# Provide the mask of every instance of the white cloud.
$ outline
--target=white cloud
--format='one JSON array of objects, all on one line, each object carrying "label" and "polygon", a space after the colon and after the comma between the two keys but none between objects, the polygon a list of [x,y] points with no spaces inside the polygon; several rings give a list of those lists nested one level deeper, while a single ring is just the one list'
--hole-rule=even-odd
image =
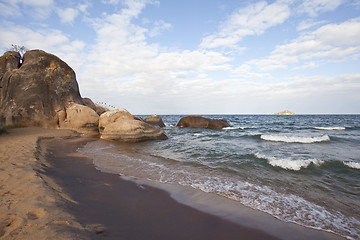
[{"label": "white cloud", "polygon": [[169,23],[167,23],[162,20],[159,20],[155,22],[154,25],[153,30],[152,28],[149,32],[149,36],[152,37],[154,37],[159,35],[164,31],[168,30],[172,28],[172,25]]},{"label": "white cloud", "polygon": [[21,12],[19,6],[16,4],[12,2],[6,2],[0,1],[0,16],[9,17],[14,17],[21,16]]},{"label": "white cloud", "polygon": [[[311,67],[319,66],[320,60],[322,64],[334,61],[344,61],[350,59],[358,59],[360,56],[360,18],[356,18],[339,24],[328,24],[310,32],[306,32],[299,37],[295,39],[290,43],[276,46],[270,56],[248,61],[244,64],[251,66],[254,71],[268,71],[276,69],[285,69],[290,65],[299,63],[301,66],[294,66],[293,69],[300,69],[306,66]],[[303,63],[303,61],[310,61],[310,63]]]},{"label": "white cloud", "polygon": [[311,19],[312,20],[306,19],[299,23],[297,27],[297,31],[302,31],[307,30],[314,27],[325,24],[327,22],[323,21],[314,21]]},{"label": "white cloud", "polygon": [[309,16],[314,17],[318,15],[319,13],[323,12],[332,11],[334,10],[341,5],[344,1],[345,0],[304,0],[300,6],[299,11],[305,13],[307,13]]},{"label": "white cloud", "polygon": [[40,29],[34,30],[25,27],[13,25],[9,25],[5,28],[0,26],[0,31],[2,36],[0,39],[0,46],[8,46],[11,44],[16,44],[22,46],[24,46],[29,49],[41,49],[48,52],[56,55],[68,63],[71,67],[76,68],[80,66],[82,62],[81,55],[82,57],[82,51],[85,46],[84,42],[78,40],[72,41],[59,30],[51,29]]},{"label": "white cloud", "polygon": [[[102,19],[98,19],[94,21],[93,25],[97,35],[96,43],[88,57],[88,63],[78,76],[83,89],[92,93],[97,92],[101,89],[105,92],[108,91],[115,91],[118,96],[153,96],[162,93],[171,93],[182,92],[183,86],[187,86],[184,82],[196,80],[199,74],[220,70],[230,69],[228,63],[231,59],[217,52],[201,50],[164,51],[160,49],[158,45],[147,43],[147,37],[151,30],[136,25],[131,21],[137,17],[145,6],[144,4],[130,4],[117,14],[107,15]],[[99,87],[94,89],[93,85],[87,84],[90,79],[96,81]],[[166,23],[160,21],[160,25],[166,25]]]},{"label": "white cloud", "polygon": [[260,2],[234,11],[223,24],[219,27],[219,31],[204,38],[200,45],[203,49],[204,48],[233,47],[245,37],[251,35],[262,35],[266,29],[273,27],[282,23],[290,16],[290,10],[287,4],[280,1],[270,4],[264,2]]},{"label": "white cloud", "polygon": [[58,10],[57,8],[57,13],[60,18],[61,22],[64,23],[72,24],[77,16],[78,16],[78,10],[77,10],[73,8],[65,8],[63,9],[59,8]]}]

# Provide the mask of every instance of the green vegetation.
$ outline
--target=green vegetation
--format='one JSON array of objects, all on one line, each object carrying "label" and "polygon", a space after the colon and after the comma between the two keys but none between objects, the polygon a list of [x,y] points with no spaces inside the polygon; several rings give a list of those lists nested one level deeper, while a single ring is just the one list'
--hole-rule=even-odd
[{"label": "green vegetation", "polygon": [[7,132],[7,130],[12,129],[19,128],[23,128],[24,126],[17,124],[11,124],[13,125],[8,125],[2,126],[4,127],[0,129],[0,135]]}]

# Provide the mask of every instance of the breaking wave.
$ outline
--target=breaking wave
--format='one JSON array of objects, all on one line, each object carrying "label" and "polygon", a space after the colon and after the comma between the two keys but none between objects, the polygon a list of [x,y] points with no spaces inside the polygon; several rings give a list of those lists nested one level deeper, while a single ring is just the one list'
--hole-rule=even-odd
[{"label": "breaking wave", "polygon": [[291,170],[298,171],[302,168],[306,168],[311,164],[315,164],[313,165],[319,166],[324,163],[324,161],[316,159],[296,160],[288,158],[278,158],[270,156],[266,156],[262,154],[256,153],[255,156],[260,159],[264,159],[267,160],[270,165],[274,167],[279,167],[287,170]]},{"label": "breaking wave", "polygon": [[279,142],[294,143],[308,143],[325,142],[330,141],[330,137],[327,135],[320,136],[316,137],[304,137],[294,136],[276,135],[261,135],[260,137],[262,140]]},{"label": "breaking wave", "polygon": [[348,161],[343,161],[343,164],[351,168],[356,169],[360,169],[360,163],[356,162]]},{"label": "breaking wave", "polygon": [[314,127],[314,129],[321,130],[326,130],[330,131],[339,130],[344,130],[347,128],[345,127]]}]

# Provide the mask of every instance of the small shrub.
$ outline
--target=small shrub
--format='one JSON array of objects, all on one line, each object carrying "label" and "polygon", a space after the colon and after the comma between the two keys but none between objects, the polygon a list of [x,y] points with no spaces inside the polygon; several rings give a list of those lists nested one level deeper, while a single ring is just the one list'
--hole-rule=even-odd
[{"label": "small shrub", "polygon": [[2,128],[5,130],[19,128],[23,128],[23,126],[18,124],[14,124],[10,125],[6,125]]}]

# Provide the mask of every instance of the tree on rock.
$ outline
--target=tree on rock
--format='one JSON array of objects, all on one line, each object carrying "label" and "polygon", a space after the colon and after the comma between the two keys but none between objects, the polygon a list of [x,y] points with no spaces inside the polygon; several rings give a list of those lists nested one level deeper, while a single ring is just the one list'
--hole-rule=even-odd
[{"label": "tree on rock", "polygon": [[23,58],[24,55],[27,50],[28,52],[28,50],[25,46],[21,46],[14,44],[12,44],[12,47],[8,50],[13,51],[15,51],[19,53],[21,57],[20,60],[20,64],[22,64]]}]

